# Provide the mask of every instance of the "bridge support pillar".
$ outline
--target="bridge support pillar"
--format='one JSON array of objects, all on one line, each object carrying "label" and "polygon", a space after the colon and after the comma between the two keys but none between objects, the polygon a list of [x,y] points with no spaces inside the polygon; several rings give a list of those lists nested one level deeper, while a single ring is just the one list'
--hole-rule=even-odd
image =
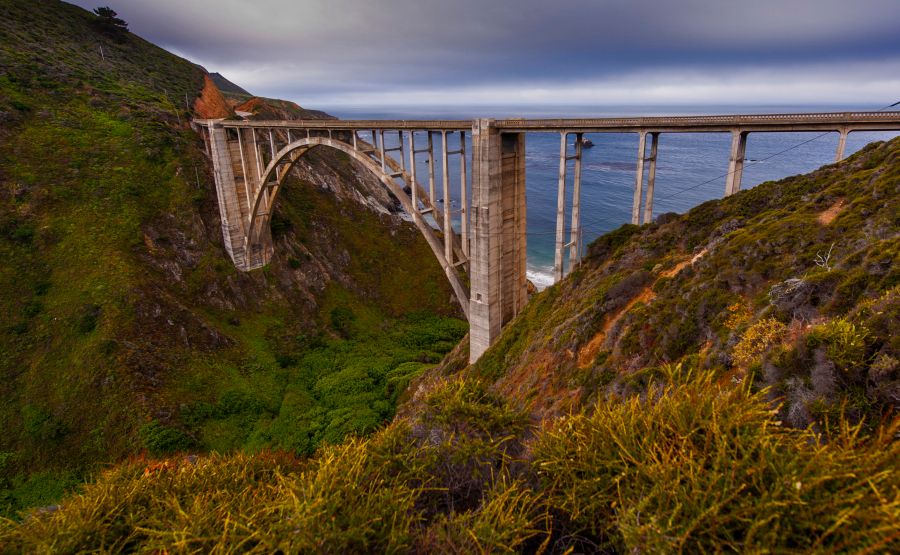
[{"label": "bridge support pillar", "polygon": [[848,128],[844,127],[839,130],[840,135],[835,158],[835,163],[839,162],[843,160],[845,155],[846,142],[849,132]]},{"label": "bridge support pillar", "polygon": [[[226,129],[219,122],[213,122],[208,125],[209,136],[208,145],[215,175],[215,181],[225,248],[237,268],[245,271],[249,270],[247,264],[244,239],[245,233],[240,200],[236,184],[232,153],[232,145],[229,141]],[[233,147],[238,150],[240,142],[234,141]]]},{"label": "bridge support pillar", "polygon": [[643,219],[643,223],[648,223],[652,221],[652,217],[654,194],[657,156],[658,150],[658,144],[659,132],[651,132],[651,151],[650,155],[647,159],[649,163],[647,189]]},{"label": "bridge support pillar", "polygon": [[471,285],[469,317],[470,325],[470,362],[475,362],[500,336],[502,326],[514,318],[527,302],[526,255],[525,138],[524,133],[501,133],[492,119],[478,119],[473,122],[472,137],[472,206],[470,275]]},{"label": "bridge support pillar", "polygon": [[639,137],[638,152],[634,195],[632,209],[631,224],[640,225],[640,208],[642,193],[646,144],[647,131],[639,131]]},{"label": "bridge support pillar", "polygon": [[748,132],[736,129],[732,131],[732,142],[728,173],[726,179],[725,196],[729,196],[736,193],[740,190],[744,165],[745,154]]}]

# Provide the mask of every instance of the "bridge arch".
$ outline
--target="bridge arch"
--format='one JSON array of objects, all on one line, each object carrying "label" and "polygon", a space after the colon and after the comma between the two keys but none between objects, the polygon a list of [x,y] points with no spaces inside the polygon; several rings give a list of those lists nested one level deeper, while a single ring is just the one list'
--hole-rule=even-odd
[{"label": "bridge arch", "polygon": [[[334,138],[322,137],[309,137],[292,141],[275,153],[263,172],[253,199],[245,233],[245,252],[248,260],[255,255],[268,258],[274,248],[271,239],[270,223],[272,211],[283,183],[293,167],[304,155],[316,148],[330,148],[347,154],[377,177],[382,183],[400,202],[404,210],[411,215],[413,222],[424,237],[444,271],[464,314],[469,317],[469,297],[467,289],[457,269],[446,257],[443,243],[437,236],[434,229],[424,218],[412,199],[396,181],[394,177],[401,177],[408,186],[418,188],[417,196],[434,214],[439,227],[441,220],[437,207],[431,206],[420,184],[412,181],[408,173],[402,170],[390,175],[382,165],[352,145]],[[390,159],[389,165],[398,170],[400,165]],[[459,248],[458,241],[454,236],[455,250]],[[442,231],[453,234],[452,229]]]}]

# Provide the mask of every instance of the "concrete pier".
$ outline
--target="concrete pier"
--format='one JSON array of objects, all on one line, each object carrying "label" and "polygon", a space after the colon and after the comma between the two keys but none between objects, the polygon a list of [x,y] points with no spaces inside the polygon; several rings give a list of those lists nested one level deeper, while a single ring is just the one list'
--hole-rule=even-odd
[{"label": "concrete pier", "polygon": [[639,137],[635,184],[633,202],[632,206],[631,223],[636,225],[640,225],[640,208],[642,197],[644,167],[646,148],[646,136],[647,132],[643,130],[639,132]]},{"label": "concrete pier", "polygon": [[567,134],[563,131],[560,135],[560,145],[557,196],[556,229],[554,259],[554,282],[558,282],[562,280],[564,273],[565,229],[566,180],[567,168],[566,160],[567,152]]},{"label": "concrete pier", "polygon": [[647,223],[652,222],[652,218],[656,173],[656,164],[658,152],[658,141],[660,133],[656,132],[651,132],[651,151],[650,156],[646,159],[649,163],[647,189],[644,212],[643,219],[643,223]]},{"label": "concrete pier", "polygon": [[470,332],[470,361],[476,361],[499,336],[503,325],[514,317],[527,303],[526,259],[525,138],[524,133],[501,134],[494,121],[489,119],[475,120],[472,130],[472,203],[470,279],[471,285],[469,314]]},{"label": "concrete pier", "polygon": [[839,140],[836,152],[835,162],[841,162],[844,158],[847,137],[849,133],[849,129],[845,128],[841,128],[839,131]]},{"label": "concrete pier", "polygon": [[[583,133],[577,133],[575,143],[574,166],[573,193],[569,248],[569,257],[570,271],[574,270],[580,262],[582,241],[581,218],[581,211],[580,207],[581,193],[582,160],[583,148]],[[567,163],[568,156],[561,163]]]},{"label": "concrete pier", "polygon": [[725,196],[729,196],[736,193],[740,190],[742,178],[748,132],[737,129],[732,131],[732,141],[728,172],[726,177]]}]

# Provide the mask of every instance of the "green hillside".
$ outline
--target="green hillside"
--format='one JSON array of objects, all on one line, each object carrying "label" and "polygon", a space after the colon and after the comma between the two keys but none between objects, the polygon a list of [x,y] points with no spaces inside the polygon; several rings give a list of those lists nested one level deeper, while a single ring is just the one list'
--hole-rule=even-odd
[{"label": "green hillside", "polygon": [[[189,107],[202,88],[205,70],[128,33],[103,29],[91,13],[57,1],[1,0],[0,5],[0,258],[0,363],[2,398],[0,409],[0,511],[12,514],[22,508],[48,503],[100,467],[140,453],[278,448],[305,454],[348,433],[366,434],[391,418],[396,398],[410,378],[450,349],[465,332],[442,271],[417,233],[394,217],[380,216],[308,182],[290,182],[275,215],[276,258],[268,268],[248,274],[237,273],[222,246],[214,184],[201,141],[189,127]],[[317,153],[309,161],[347,188],[359,185],[347,158]],[[416,283],[415,291],[397,284]]]},{"label": "green hillside", "polygon": [[60,551],[241,552],[652,553],[888,553],[900,550],[900,446],[896,413],[898,300],[897,261],[900,141],[871,145],[841,164],[755,188],[640,227],[628,225],[595,241],[583,266],[560,283],[537,295],[478,364],[467,367],[463,347],[416,381],[398,418],[372,436],[322,448],[309,460],[284,453],[134,460],[110,469],[54,511],[2,523],[0,538],[12,551]]},{"label": "green hillside", "polygon": [[750,385],[781,405],[779,417],[792,427],[823,430],[844,418],[874,427],[900,407],[900,185],[900,142],[874,143],[853,158],[809,174],[763,184],[727,200],[706,202],[684,215],[661,215],[655,223],[641,227],[626,225],[591,244],[586,262],[565,281],[536,297],[494,347],[470,370],[510,397],[525,399],[534,412],[551,415],[601,399],[646,392],[650,380],[673,366],[713,372],[723,381]]}]

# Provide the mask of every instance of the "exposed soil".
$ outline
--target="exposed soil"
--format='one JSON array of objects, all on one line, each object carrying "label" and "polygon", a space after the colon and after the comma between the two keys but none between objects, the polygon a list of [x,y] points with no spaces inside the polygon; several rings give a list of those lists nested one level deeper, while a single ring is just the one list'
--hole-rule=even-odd
[{"label": "exposed soil", "polygon": [[210,77],[207,74],[204,78],[204,86],[200,96],[194,101],[194,111],[199,118],[213,119],[232,117],[234,114],[224,97]]},{"label": "exposed soil", "polygon": [[825,225],[830,225],[844,209],[845,199],[842,198],[837,200],[834,204],[824,211],[820,213],[817,219],[820,224]]},{"label": "exposed soil", "polygon": [[[654,283],[644,288],[624,306],[618,310],[608,315],[603,324],[601,330],[578,352],[578,364],[580,368],[586,368],[591,365],[600,349],[608,333],[621,318],[638,303],[648,303],[656,297],[653,289]],[[661,273],[659,278],[672,278],[687,266],[695,263],[708,252],[705,248],[690,259],[679,262],[672,268]]]}]

